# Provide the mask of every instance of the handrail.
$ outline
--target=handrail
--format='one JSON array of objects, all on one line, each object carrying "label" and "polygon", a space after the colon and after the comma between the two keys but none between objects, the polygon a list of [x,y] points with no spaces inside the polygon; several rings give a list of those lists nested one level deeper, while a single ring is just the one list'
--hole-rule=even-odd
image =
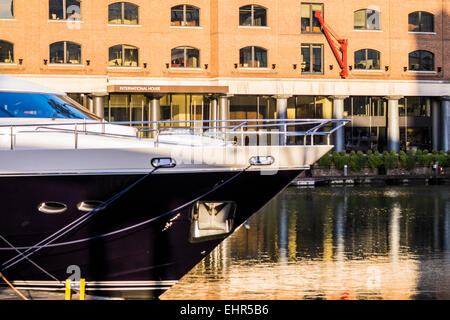
[{"label": "handrail", "polygon": [[[258,136],[265,135],[270,136],[275,135],[280,137],[278,143],[281,145],[287,144],[287,138],[303,136],[303,144],[306,145],[308,135],[311,140],[311,145],[314,145],[314,136],[326,136],[328,146],[330,143],[330,135],[343,127],[351,121],[348,119],[243,119],[213,120],[174,120],[152,121],[118,121],[114,122],[96,121],[88,122],[84,119],[79,121],[75,122],[39,123],[17,124],[0,124],[0,135],[10,135],[11,139],[10,149],[13,150],[15,145],[15,136],[19,133],[32,132],[37,133],[41,133],[50,131],[74,134],[74,147],[76,150],[79,146],[79,137],[80,131],[85,135],[92,135],[125,138],[132,138],[137,136],[110,132],[107,132],[106,125],[132,125],[140,127],[147,127],[141,129],[135,128],[138,139],[140,133],[150,133],[158,146],[160,142],[160,136],[169,135],[185,134],[196,136],[203,136],[232,142],[228,139],[231,135],[235,144],[239,134],[241,144],[244,145],[244,136],[256,135]],[[3,128],[9,128],[10,134],[1,132]],[[216,124],[220,122],[222,125],[218,126],[208,126],[207,124],[212,123]],[[89,129],[91,125],[96,126],[101,125],[101,128]],[[19,129],[28,127],[33,127],[33,131]],[[298,130],[297,126],[306,126],[305,130]],[[322,131],[323,127],[331,126],[326,131]],[[288,127],[294,127],[293,130],[288,130]],[[151,128],[150,124],[157,124]],[[192,126],[183,126],[188,123]],[[200,127],[194,125],[201,123]],[[173,125],[166,127],[162,125]],[[237,121],[238,125],[234,125]],[[42,129],[46,131],[39,131]]]},{"label": "handrail", "polygon": [[[213,120],[171,120],[149,121],[113,121],[109,122],[103,121],[98,121],[86,122],[85,119],[80,119],[80,121],[68,122],[63,122],[51,123],[47,122],[43,123],[9,124],[0,124],[0,128],[3,127],[25,127],[48,126],[62,126],[73,125],[82,123],[87,125],[117,124],[115,125],[134,124],[161,124],[184,123],[192,123],[231,122],[277,122],[272,126],[279,126],[280,123],[297,122],[303,124],[325,123],[342,121],[346,122],[350,122],[350,119],[241,119]],[[229,127],[235,127],[233,126],[226,126]]]}]

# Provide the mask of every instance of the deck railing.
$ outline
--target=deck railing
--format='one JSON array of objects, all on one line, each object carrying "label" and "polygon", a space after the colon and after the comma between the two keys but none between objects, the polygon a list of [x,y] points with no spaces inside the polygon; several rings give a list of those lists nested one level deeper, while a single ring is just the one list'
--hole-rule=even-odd
[{"label": "deck railing", "polygon": [[[118,137],[131,137],[129,135],[107,132],[107,126],[112,124],[135,127],[137,138],[141,139],[150,138],[155,139],[157,146],[162,136],[188,135],[208,137],[221,140],[225,142],[231,142],[236,145],[281,145],[294,144],[307,145],[324,144],[331,145],[331,135],[351,121],[347,119],[232,119],[230,120],[178,120],[156,121],[119,121],[113,122],[80,120],[71,122],[43,123],[17,124],[0,124],[0,135],[10,136],[10,149],[13,150],[15,145],[15,137],[18,133],[29,132],[39,133],[51,131],[69,133],[73,134],[74,148],[78,148],[79,135],[96,135]],[[100,126],[100,129],[92,130],[92,126]]]}]

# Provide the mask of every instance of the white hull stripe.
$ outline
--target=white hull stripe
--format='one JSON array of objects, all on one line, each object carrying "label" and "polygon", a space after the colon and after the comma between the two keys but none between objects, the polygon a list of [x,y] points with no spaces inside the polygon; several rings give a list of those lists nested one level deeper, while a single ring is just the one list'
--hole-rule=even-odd
[{"label": "white hull stripe", "polygon": [[[77,175],[75,176],[84,175],[137,175],[148,174],[151,170],[149,169],[139,171],[100,171],[78,172],[37,172],[18,173],[13,172],[11,173],[0,173],[0,177],[31,176],[70,176]],[[223,172],[235,172],[243,169],[243,167],[235,168],[237,167],[222,167],[220,168],[201,168],[179,169],[171,169],[167,170],[161,169],[152,173],[155,174],[187,173]],[[246,171],[255,171],[294,170],[305,170],[310,168],[310,166],[301,166],[285,168],[283,167],[270,167],[254,166],[256,167],[251,167]]]},{"label": "white hull stripe", "polygon": [[[113,291],[148,290],[166,290],[178,282],[175,280],[165,280],[161,281],[96,281],[86,282],[86,291],[95,290]],[[45,281],[12,281],[12,284],[19,289],[26,290],[60,291],[65,289],[65,282]]]}]

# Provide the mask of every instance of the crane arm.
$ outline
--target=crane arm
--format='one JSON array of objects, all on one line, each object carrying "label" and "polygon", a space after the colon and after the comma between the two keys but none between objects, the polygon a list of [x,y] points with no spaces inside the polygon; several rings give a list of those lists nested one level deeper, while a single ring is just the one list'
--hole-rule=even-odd
[{"label": "crane arm", "polygon": [[[347,55],[348,39],[340,39],[336,34],[325,22],[320,11],[315,11],[314,15],[318,20],[327,39],[342,71],[340,73],[341,77],[345,78],[348,76],[347,63]],[[334,42],[332,36],[338,41],[338,45]],[[341,51],[342,55],[339,53],[338,49]]]}]

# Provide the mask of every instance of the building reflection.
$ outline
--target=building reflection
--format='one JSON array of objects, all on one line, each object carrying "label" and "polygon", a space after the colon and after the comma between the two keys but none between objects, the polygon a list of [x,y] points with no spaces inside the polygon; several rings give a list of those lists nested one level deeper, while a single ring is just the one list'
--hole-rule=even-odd
[{"label": "building reflection", "polygon": [[450,300],[450,204],[448,192],[438,192],[434,198],[433,215],[433,242],[429,249],[427,254],[419,258],[419,267],[418,292],[415,298],[420,299],[433,299]]},{"label": "building reflection", "polygon": [[311,189],[289,188],[250,220],[250,229],[241,228],[161,298],[173,299],[189,297],[203,299],[419,299],[427,298],[450,299],[450,215],[449,186],[416,186],[412,187],[381,187],[319,188]]}]

